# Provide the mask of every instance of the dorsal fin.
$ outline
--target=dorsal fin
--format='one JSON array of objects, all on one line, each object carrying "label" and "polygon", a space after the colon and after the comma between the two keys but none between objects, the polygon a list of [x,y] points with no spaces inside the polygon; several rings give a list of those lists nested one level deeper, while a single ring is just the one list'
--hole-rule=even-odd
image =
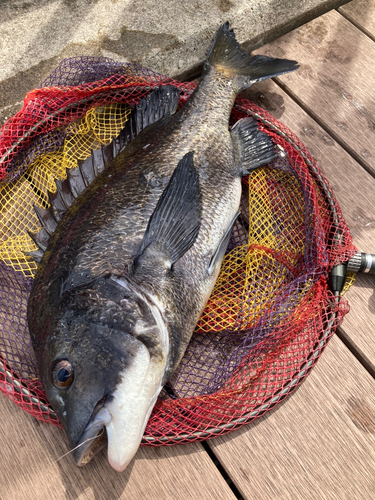
[{"label": "dorsal fin", "polygon": [[124,127],[116,138],[111,143],[96,150],[85,160],[78,161],[78,167],[67,169],[67,179],[63,181],[55,181],[57,189],[56,193],[48,192],[50,207],[45,210],[35,207],[34,208],[43,228],[37,233],[28,233],[39,248],[36,252],[26,253],[39,263],[41,259],[40,252],[44,252],[48,244],[49,239],[67,209],[72,205],[74,201],[84,190],[111,162],[143,129],[169,114],[173,114],[176,110],[179,102],[180,91],[172,86],[164,86],[154,90],[134,107]]},{"label": "dorsal fin", "polygon": [[42,229],[36,233],[33,233],[29,231],[28,232],[29,235],[40,250],[44,252],[46,250],[49,240],[50,236],[45,230],[43,226]]},{"label": "dorsal fin", "polygon": [[57,180],[55,181],[58,192],[63,203],[67,208],[73,204],[75,198],[72,193],[70,187],[68,179],[66,179],[62,181]]},{"label": "dorsal fin", "polygon": [[29,252],[22,252],[26,255],[30,257],[37,263],[39,263],[41,260],[44,254],[44,251],[37,249],[37,250]]},{"label": "dorsal fin", "polygon": [[73,168],[67,169],[67,177],[69,184],[69,186],[73,196],[76,198],[80,195],[79,194],[83,192],[86,187],[79,167],[77,167]]},{"label": "dorsal fin", "polygon": [[51,206],[45,209],[39,207],[35,205],[34,204],[34,209],[41,225],[50,236],[52,235],[57,225],[57,221],[54,217]]}]

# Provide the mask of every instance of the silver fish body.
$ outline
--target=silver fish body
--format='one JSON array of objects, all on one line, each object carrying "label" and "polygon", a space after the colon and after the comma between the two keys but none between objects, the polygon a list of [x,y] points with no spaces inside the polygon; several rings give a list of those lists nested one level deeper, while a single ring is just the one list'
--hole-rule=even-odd
[{"label": "silver fish body", "polygon": [[[256,81],[296,69],[296,62],[249,56],[241,51],[228,24],[220,28],[205,65],[201,82],[184,107],[175,114],[179,92],[172,88],[155,90],[154,106],[160,110],[162,100],[170,105],[162,118],[147,126],[105,168],[68,208],[50,238],[37,271],[28,306],[28,319],[41,377],[49,400],[64,426],[72,446],[79,446],[75,453],[76,462],[82,466],[106,440],[91,440],[98,435],[107,435],[109,461],[116,470],[123,471],[137,450],[150,414],[161,389],[180,362],[217,278],[233,223],[238,213],[241,193],[241,177],[276,156],[268,136],[259,132],[251,119],[242,120],[229,132],[228,123],[231,110],[238,92]],[[137,121],[155,113],[144,104]]]}]

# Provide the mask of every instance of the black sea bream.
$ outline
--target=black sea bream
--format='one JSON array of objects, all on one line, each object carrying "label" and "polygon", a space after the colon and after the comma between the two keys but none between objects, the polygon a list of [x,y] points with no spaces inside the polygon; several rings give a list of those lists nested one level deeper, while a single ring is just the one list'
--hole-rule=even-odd
[{"label": "black sea bream", "polygon": [[[228,121],[235,98],[240,91],[258,81],[295,70],[296,62],[246,54],[239,47],[232,30],[225,23],[219,30],[204,66],[200,83],[183,108],[176,113],[180,92],[172,86],[158,88],[136,106],[126,127],[114,143],[96,152],[78,168],[68,171],[68,180],[58,185],[58,195],[48,210],[36,209],[44,228],[33,237],[40,249],[33,254],[39,264],[28,304],[28,321],[42,381],[49,401],[59,417],[73,447],[85,443],[73,452],[78,466],[87,463],[98,449],[107,443],[109,463],[118,471],[124,470],[138,449],[147,422],[160,391],[179,363],[215,283],[239,207],[241,192],[241,178],[277,156],[268,135],[260,132],[252,118],[243,118],[228,132]],[[90,176],[94,179],[85,190],[83,181]]]}]

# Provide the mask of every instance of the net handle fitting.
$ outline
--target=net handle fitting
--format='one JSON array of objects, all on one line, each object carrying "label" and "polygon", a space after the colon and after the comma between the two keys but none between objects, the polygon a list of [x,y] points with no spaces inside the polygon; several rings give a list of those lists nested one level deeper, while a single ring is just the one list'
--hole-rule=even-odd
[{"label": "net handle fitting", "polygon": [[375,275],[375,254],[367,254],[362,252],[358,252],[347,262],[347,268],[348,272],[359,273],[364,273],[368,274]]}]

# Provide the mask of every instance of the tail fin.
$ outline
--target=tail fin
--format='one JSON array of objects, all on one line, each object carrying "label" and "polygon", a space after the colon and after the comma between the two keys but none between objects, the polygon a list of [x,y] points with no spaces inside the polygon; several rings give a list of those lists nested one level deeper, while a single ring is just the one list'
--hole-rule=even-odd
[{"label": "tail fin", "polygon": [[215,39],[207,58],[203,71],[207,72],[210,67],[214,67],[219,73],[234,77],[237,75],[243,77],[239,79],[240,90],[249,86],[256,82],[293,71],[298,68],[298,62],[285,59],[280,59],[258,55],[252,56],[243,51],[236,40],[233,30],[229,29],[229,23],[227,22],[219,28]]}]

